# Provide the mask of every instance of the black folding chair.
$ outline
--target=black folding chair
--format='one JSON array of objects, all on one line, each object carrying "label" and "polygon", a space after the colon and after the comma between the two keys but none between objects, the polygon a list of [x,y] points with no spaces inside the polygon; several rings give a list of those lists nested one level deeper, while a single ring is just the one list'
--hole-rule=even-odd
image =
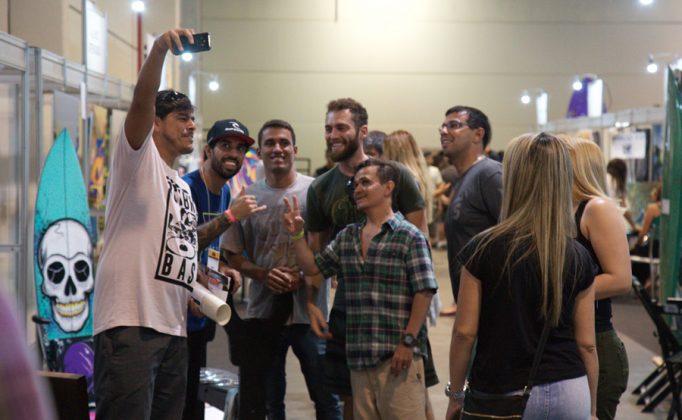
[{"label": "black folding chair", "polygon": [[[633,288],[648,314],[654,323],[662,353],[663,365],[656,370],[661,373],[661,367],[665,368],[665,375],[661,377],[651,385],[649,385],[638,402],[642,401],[645,405],[643,412],[650,412],[671,393],[672,395],[672,403],[668,415],[668,419],[672,419],[676,415],[678,419],[682,420],[682,405],[680,399],[680,378],[682,370],[682,346],[662,315],[666,313],[663,306],[656,303],[637,279],[633,277]],[[657,372],[653,372],[648,379]]]}]

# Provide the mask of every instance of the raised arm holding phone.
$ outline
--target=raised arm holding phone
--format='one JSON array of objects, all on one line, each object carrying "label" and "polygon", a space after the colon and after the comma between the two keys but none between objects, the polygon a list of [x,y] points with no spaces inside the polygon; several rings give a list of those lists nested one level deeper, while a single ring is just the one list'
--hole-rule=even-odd
[{"label": "raised arm holding phone", "polygon": [[98,419],[149,418],[180,419],[183,412],[187,362],[186,315],[189,292],[198,280],[207,285],[207,280],[198,270],[197,210],[187,184],[171,166],[180,155],[191,153],[194,148],[194,107],[187,96],[174,90],[158,91],[165,57],[173,47],[183,50],[181,37],[186,37],[190,46],[194,42],[192,30],[182,28],[168,31],[157,37],[139,74],[130,109],[113,152],[113,160],[108,181],[108,198],[105,218],[104,245],[97,272],[94,319],[95,363],[95,384]]}]

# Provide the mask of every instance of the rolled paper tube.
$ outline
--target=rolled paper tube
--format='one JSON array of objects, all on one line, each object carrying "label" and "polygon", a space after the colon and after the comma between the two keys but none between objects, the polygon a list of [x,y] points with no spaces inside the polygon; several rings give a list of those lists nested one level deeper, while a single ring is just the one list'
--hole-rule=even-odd
[{"label": "rolled paper tube", "polygon": [[227,304],[212,293],[202,285],[197,283],[195,284],[192,292],[192,296],[199,304],[202,313],[221,326],[227,325],[231,317],[231,312],[230,308]]}]

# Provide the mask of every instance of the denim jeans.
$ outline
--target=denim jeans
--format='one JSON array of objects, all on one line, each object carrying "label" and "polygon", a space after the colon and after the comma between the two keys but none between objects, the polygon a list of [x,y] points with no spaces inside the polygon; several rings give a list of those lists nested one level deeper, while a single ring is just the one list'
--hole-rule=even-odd
[{"label": "denim jeans", "polygon": [[284,399],[286,391],[286,374],[285,369],[288,350],[290,346],[299,361],[306,384],[310,398],[315,403],[316,416],[317,420],[334,420],[341,419],[341,413],[338,399],[327,390],[323,385],[325,341],[314,335],[308,324],[294,324],[284,328],[279,339],[268,375],[267,388],[267,416],[269,420],[286,419]]},{"label": "denim jeans", "polygon": [[523,420],[538,420],[542,419],[553,420],[588,420],[591,418],[590,411],[590,395],[587,376],[539,385],[535,385],[532,389],[530,397],[523,416]]}]

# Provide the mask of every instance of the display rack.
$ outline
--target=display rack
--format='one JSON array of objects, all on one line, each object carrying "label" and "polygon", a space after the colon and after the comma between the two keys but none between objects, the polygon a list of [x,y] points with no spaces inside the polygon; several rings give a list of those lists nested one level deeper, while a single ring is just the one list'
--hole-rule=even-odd
[{"label": "display rack", "polygon": [[62,90],[68,93],[80,93],[80,83],[87,80],[88,102],[109,108],[127,109],[132,99],[134,86],[102,74],[90,71],[86,73],[85,66],[72,62],[58,55],[46,50],[35,49],[41,54],[42,77],[44,81],[46,90]]},{"label": "display rack", "polygon": [[16,171],[10,175],[14,178],[2,181],[10,184],[6,191],[16,193],[16,213],[5,221],[7,226],[16,226],[16,230],[0,246],[0,254],[9,262],[6,274],[13,278],[15,302],[22,313],[20,318],[25,328],[32,329],[27,324],[28,312],[33,305],[32,295],[33,255],[33,235],[32,226],[34,198],[30,196],[31,186],[35,186],[41,170],[43,154],[40,149],[43,130],[43,98],[45,93],[59,91],[79,95],[82,82],[86,82],[87,94],[87,103],[115,109],[128,109],[132,100],[134,86],[111,77],[87,70],[82,64],[73,62],[50,51],[30,46],[23,40],[0,31],[0,83],[16,86],[16,100],[14,111],[17,117],[10,137],[7,141],[16,163]]},{"label": "display rack", "polygon": [[611,128],[615,127],[616,123],[627,122],[632,126],[639,125],[645,125],[657,123],[663,123],[665,120],[665,110],[660,107],[653,107],[649,108],[639,108],[626,110],[604,114],[599,117],[584,117],[565,119],[550,121],[541,128],[550,132],[575,132],[583,130],[591,130]]}]

